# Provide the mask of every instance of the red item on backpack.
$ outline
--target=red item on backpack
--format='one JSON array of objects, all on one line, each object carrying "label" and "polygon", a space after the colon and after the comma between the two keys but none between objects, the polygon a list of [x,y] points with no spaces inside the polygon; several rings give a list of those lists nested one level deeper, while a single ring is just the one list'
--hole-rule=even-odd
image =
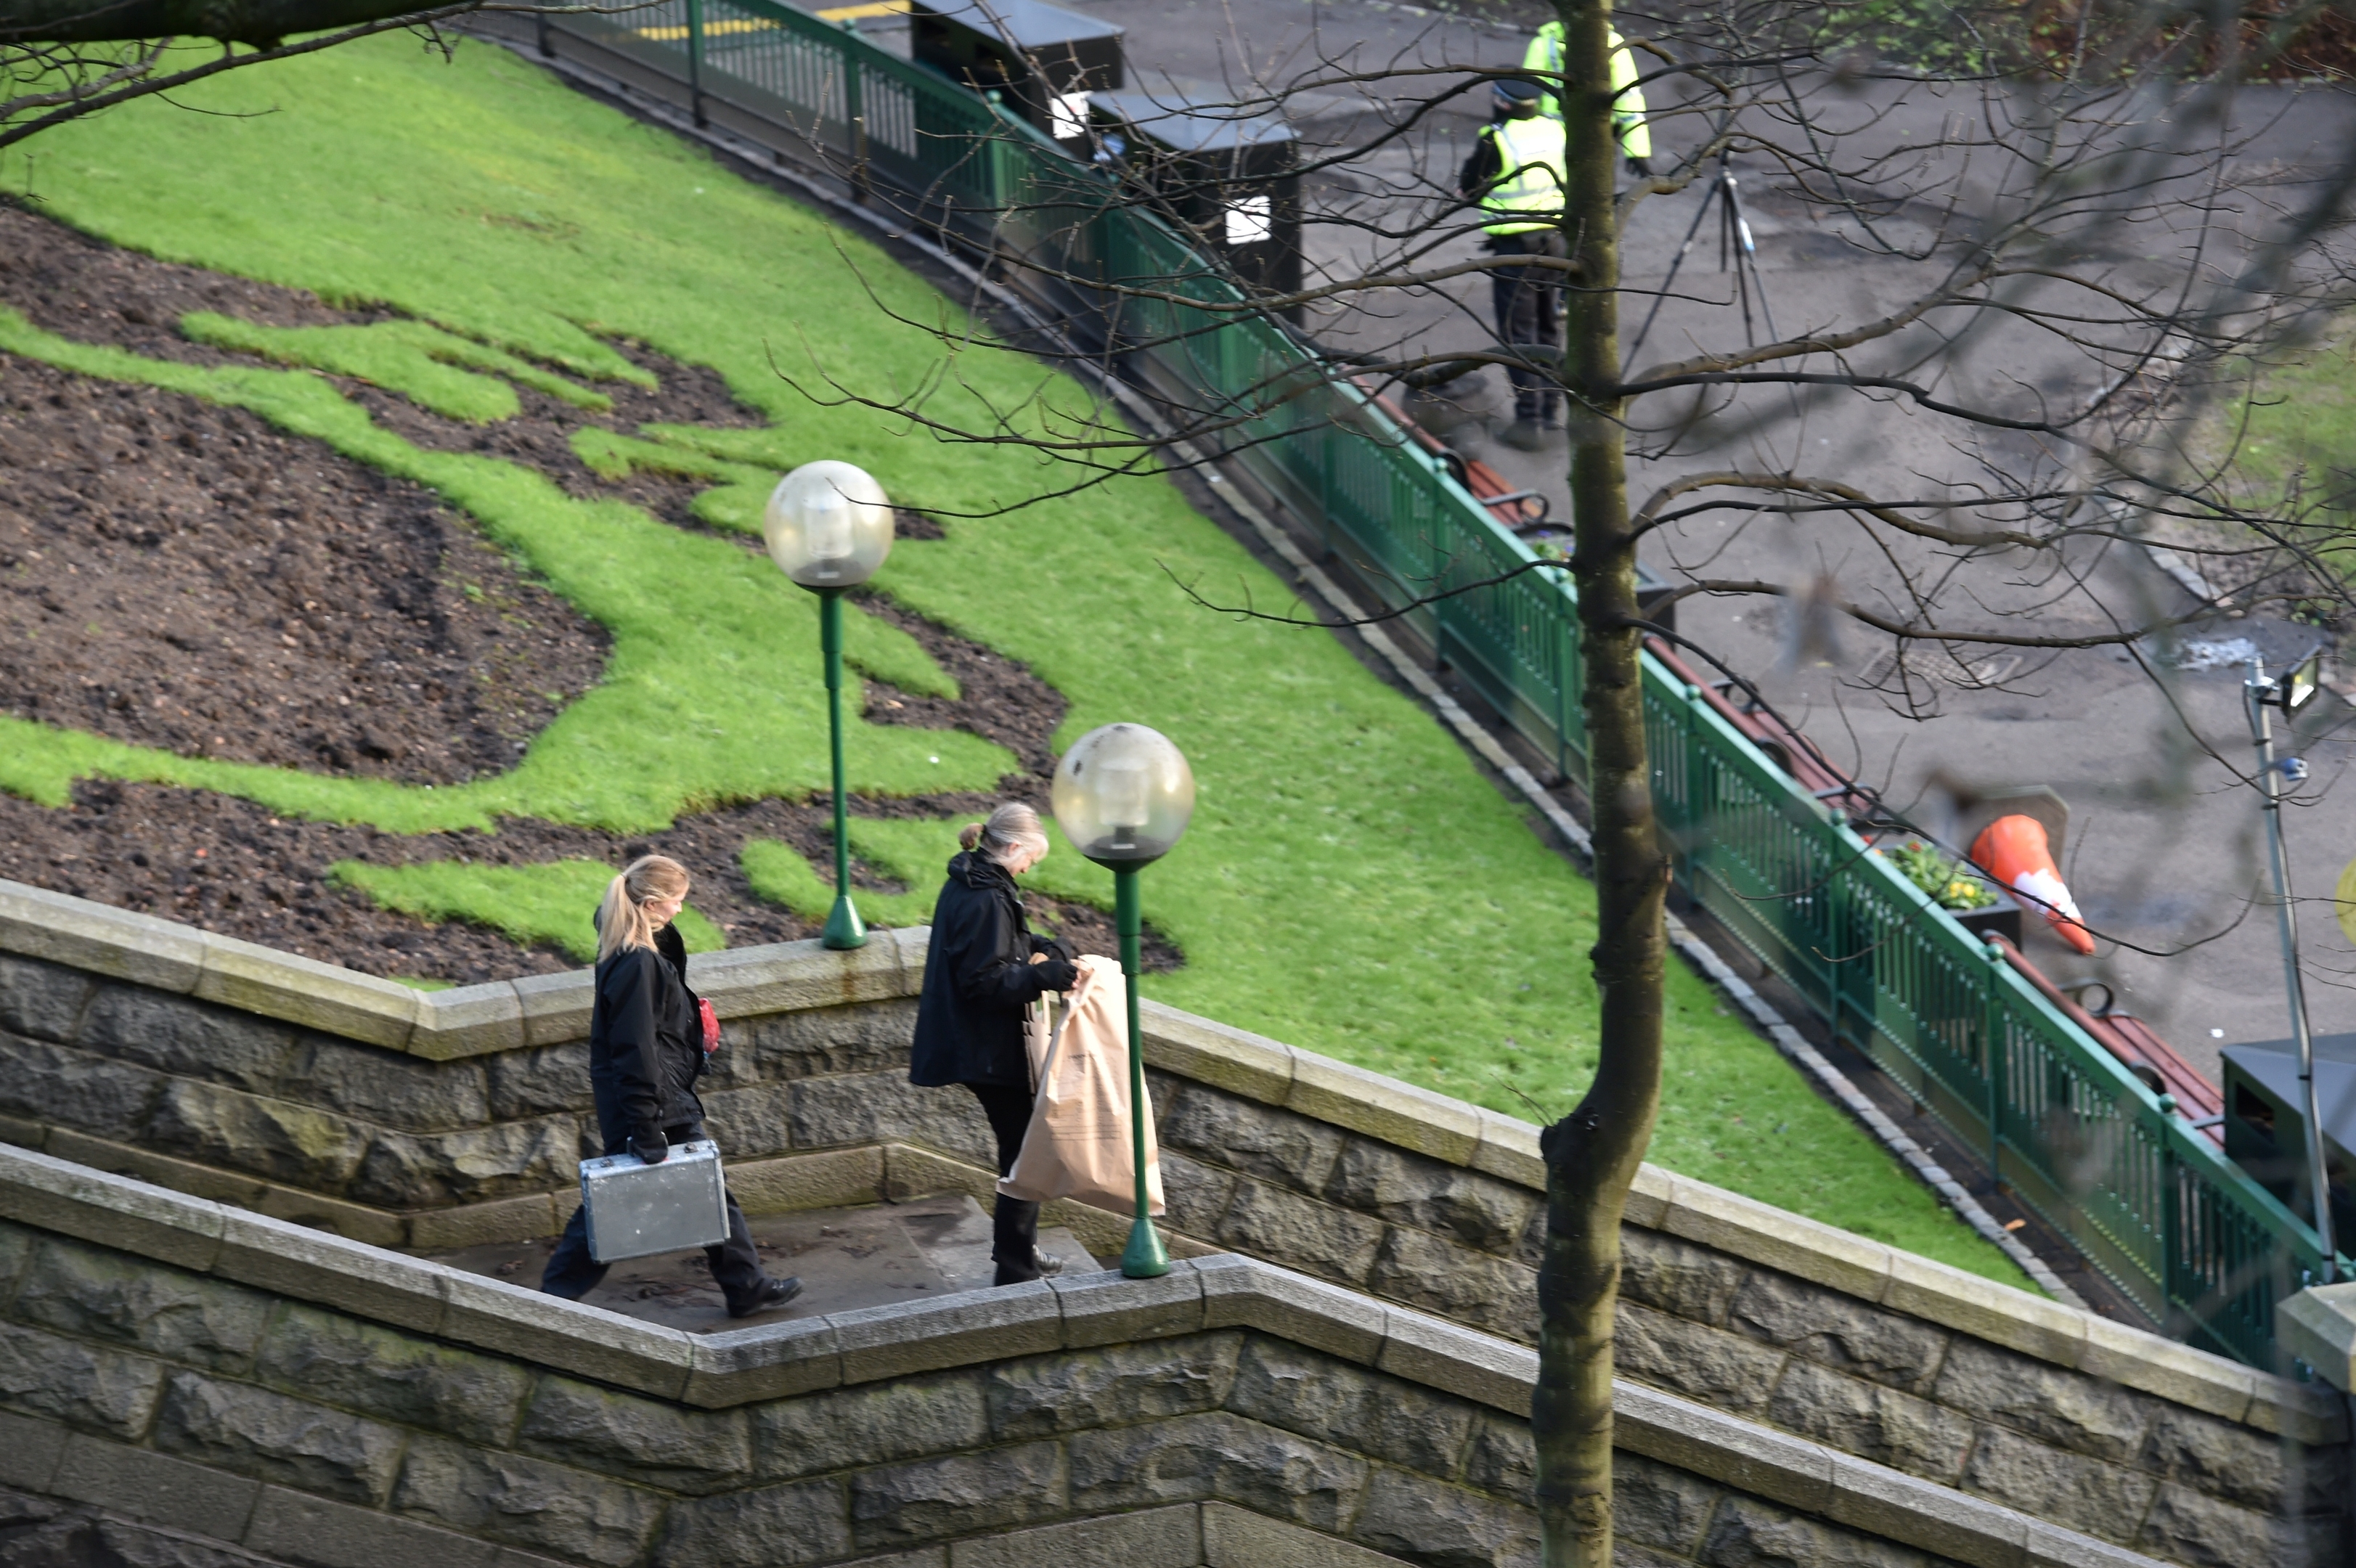
[{"label": "red item on backpack", "polygon": [[698,998],[698,1005],[702,1034],[702,1050],[708,1055],[716,1051],[721,1041],[720,1024],[712,1004],[707,1000]]}]

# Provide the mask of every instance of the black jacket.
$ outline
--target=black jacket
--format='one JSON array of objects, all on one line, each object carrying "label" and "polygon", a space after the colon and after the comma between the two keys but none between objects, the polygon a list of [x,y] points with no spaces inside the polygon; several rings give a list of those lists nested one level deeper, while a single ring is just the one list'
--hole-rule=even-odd
[{"label": "black jacket", "polygon": [[595,1109],[606,1153],[620,1152],[629,1139],[701,1120],[703,1110],[692,1086],[706,1066],[698,999],[686,984],[684,943],[674,925],[657,932],[654,949],[622,949],[596,965],[590,1036],[590,1064]]},{"label": "black jacket", "polygon": [[1503,120],[1494,119],[1475,135],[1472,150],[1460,171],[1457,193],[1466,200],[1477,202],[1485,196],[1504,172],[1503,159],[1494,133]]},{"label": "black jacket", "polygon": [[[1063,945],[1030,933],[1017,889],[1004,869],[969,852],[951,859],[935,912],[912,1050],[911,1082],[922,1087],[962,1083],[1029,1087],[1029,1067],[1023,1041],[1023,1009],[1045,990],[1068,988],[1075,976]],[[1034,952],[1052,955],[1045,964],[1031,964]]]}]

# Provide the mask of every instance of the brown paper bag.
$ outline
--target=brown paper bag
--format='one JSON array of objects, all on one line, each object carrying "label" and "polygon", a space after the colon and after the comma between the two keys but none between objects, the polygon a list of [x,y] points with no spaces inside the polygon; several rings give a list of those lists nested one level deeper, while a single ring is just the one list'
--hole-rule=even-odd
[{"label": "brown paper bag", "polygon": [[[1033,1202],[1066,1197],[1115,1212],[1132,1213],[1135,1200],[1129,1087],[1125,980],[1114,960],[1086,955],[1076,961],[1080,976],[1066,997],[1051,1030],[1040,1010],[1026,1031],[1039,1064],[1032,1120],[1011,1173],[997,1184],[1000,1192]],[[1150,1100],[1143,1110],[1150,1213],[1164,1212]]]},{"label": "brown paper bag", "polygon": [[1055,1032],[1064,1010],[1054,993],[1047,993],[1027,1006],[1025,1011],[1025,1041],[1030,1087],[1035,1095],[1043,1080]]}]

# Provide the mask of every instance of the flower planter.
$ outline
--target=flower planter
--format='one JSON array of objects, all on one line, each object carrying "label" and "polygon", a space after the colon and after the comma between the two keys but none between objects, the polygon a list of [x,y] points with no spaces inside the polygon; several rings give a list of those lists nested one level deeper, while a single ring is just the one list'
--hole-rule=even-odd
[{"label": "flower planter", "polygon": [[[1983,944],[1989,936],[2002,935],[2019,948],[2023,937],[2023,906],[2012,897],[2008,891],[1982,876],[1978,879],[1995,894],[1996,902],[1975,909],[1958,910],[1938,906]],[[1919,841],[1913,834],[1871,831],[1869,837],[1869,844],[1886,856],[1889,848]]]},{"label": "flower planter", "polygon": [[1944,911],[1984,944],[1989,936],[2002,935],[2019,948],[2023,941],[2023,907],[2002,888],[1994,888],[1997,901],[1993,904],[1968,911],[1950,910]]}]

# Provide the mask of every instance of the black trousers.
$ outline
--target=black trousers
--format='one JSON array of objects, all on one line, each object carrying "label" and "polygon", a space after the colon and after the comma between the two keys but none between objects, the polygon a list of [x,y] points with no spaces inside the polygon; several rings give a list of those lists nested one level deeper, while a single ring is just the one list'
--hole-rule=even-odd
[{"label": "black trousers", "polygon": [[[725,1202],[730,1232],[725,1241],[705,1248],[706,1258],[731,1311],[752,1303],[765,1278],[745,1218],[731,1195]],[[541,1291],[569,1299],[580,1299],[603,1281],[610,1265],[596,1262],[588,1249],[586,1211],[576,1209],[546,1266],[541,1285]],[[673,1147],[705,1136],[701,1124],[692,1123],[664,1129],[665,1138]],[[607,1145],[606,1155],[626,1152],[626,1142]]]},{"label": "black trousers", "polygon": [[[992,1258],[997,1266],[997,1285],[1021,1283],[1041,1277],[1033,1261],[1040,1204],[999,1193],[994,1202]],[[1009,1175],[1021,1149],[1033,1110],[1034,1096],[1030,1089],[1005,1085],[969,1084],[990,1123],[997,1144],[999,1176]]]},{"label": "black trousers", "polygon": [[[1563,340],[1558,309],[1561,272],[1541,268],[1503,268],[1492,273],[1493,304],[1501,344],[1558,350]],[[1516,364],[1508,368],[1508,378],[1515,391],[1515,419],[1544,422],[1556,420],[1560,396],[1551,378]],[[1502,256],[1550,254],[1560,245],[1560,236],[1547,229],[1494,237],[1491,241],[1492,251]]]}]

